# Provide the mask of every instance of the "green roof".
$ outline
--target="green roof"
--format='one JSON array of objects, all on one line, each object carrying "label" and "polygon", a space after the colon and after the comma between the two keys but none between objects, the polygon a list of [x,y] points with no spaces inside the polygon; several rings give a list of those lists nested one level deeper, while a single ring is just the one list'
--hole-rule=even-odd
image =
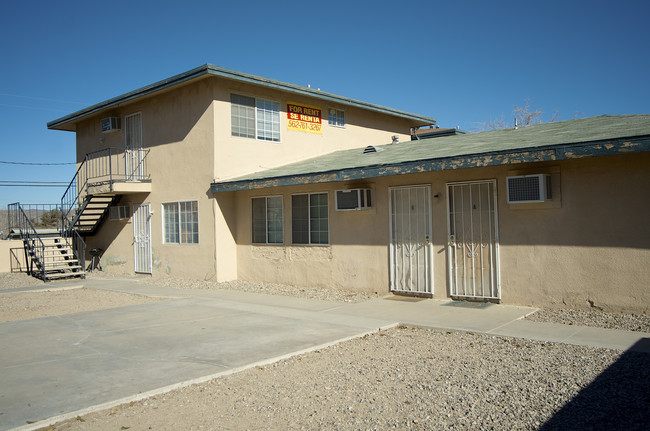
[{"label": "green roof", "polygon": [[232,70],[209,64],[205,64],[194,69],[94,105],[50,122],[46,125],[50,129],[68,130],[75,131],[74,123],[86,117],[117,106],[124,103],[197,79],[212,76],[230,79],[288,92],[355,107],[412,120],[421,125],[435,124],[436,120],[432,118],[415,114],[371,103],[365,102],[310,88]]},{"label": "green roof", "polygon": [[564,159],[644,151],[650,151],[650,115],[624,115],[620,116],[601,116],[521,127],[460,135],[425,139],[385,145],[375,146],[377,152],[364,154],[363,148],[340,151],[303,161],[228,180],[219,181],[212,184],[212,192],[230,191],[322,182],[339,181],[431,171]]}]

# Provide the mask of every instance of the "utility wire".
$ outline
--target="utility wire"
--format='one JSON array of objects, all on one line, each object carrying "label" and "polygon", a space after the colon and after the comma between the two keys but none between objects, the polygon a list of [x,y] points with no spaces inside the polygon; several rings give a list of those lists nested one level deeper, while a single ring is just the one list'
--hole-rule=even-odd
[{"label": "utility wire", "polygon": [[86,105],[86,103],[84,102],[69,101],[58,99],[45,98],[41,97],[36,97],[24,95],[20,95],[4,93],[0,93],[0,96],[12,97],[28,99],[47,101],[72,104]]},{"label": "utility wire", "polygon": [[18,180],[0,180],[0,183],[6,183],[19,184],[17,183],[26,184],[30,184],[28,183],[35,184],[69,184],[69,182],[65,182],[59,181],[60,182],[50,181],[38,181]]},{"label": "utility wire", "polygon": [[67,187],[67,185],[61,184],[0,184],[0,187]]},{"label": "utility wire", "polygon": [[0,161],[0,164],[19,165],[41,166],[46,166],[67,165],[76,165],[76,163],[75,162],[53,163],[40,163],[20,162],[4,161]]}]

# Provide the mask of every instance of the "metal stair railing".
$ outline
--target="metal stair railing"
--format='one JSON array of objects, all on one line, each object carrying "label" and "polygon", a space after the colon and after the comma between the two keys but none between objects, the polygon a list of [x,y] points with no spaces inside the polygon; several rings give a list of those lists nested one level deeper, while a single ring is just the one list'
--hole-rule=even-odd
[{"label": "metal stair railing", "polygon": [[23,209],[19,202],[8,205],[9,226],[18,228],[21,238],[25,246],[25,256],[27,267],[27,271],[29,275],[34,275],[34,263],[35,263],[41,278],[46,281],[46,271],[44,262],[45,250],[45,245],[42,240],[31,221]]},{"label": "metal stair railing", "polygon": [[108,148],[103,149],[88,153],[84,157],[61,199],[61,233],[64,238],[71,240],[75,257],[85,266],[85,242],[75,228],[79,219],[90,199],[89,187],[106,184],[111,185],[115,182],[138,181],[147,181],[149,177],[147,163],[148,149]]},{"label": "metal stair railing", "polygon": [[117,182],[138,181],[147,181],[149,177],[147,163],[148,149],[130,149],[110,147],[86,154],[64,194],[61,199],[63,231],[73,229],[78,217],[85,206],[85,200],[88,195],[88,187]]}]

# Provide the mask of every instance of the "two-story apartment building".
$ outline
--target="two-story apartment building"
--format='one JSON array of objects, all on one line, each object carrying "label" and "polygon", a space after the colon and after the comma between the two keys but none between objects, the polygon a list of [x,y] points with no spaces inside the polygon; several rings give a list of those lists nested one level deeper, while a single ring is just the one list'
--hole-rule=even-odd
[{"label": "two-story apartment building", "polygon": [[233,199],[228,196],[214,196],[209,188],[212,182],[271,168],[344,149],[390,143],[392,139],[409,140],[411,128],[435,123],[434,119],[306,88],[208,65],[206,65],[104,102],[48,123],[50,129],[75,132],[79,170],[76,190],[66,200],[80,207],[89,195],[93,196],[95,212],[100,213],[106,205],[120,207],[86,236],[87,249],[101,249],[103,267],[110,271],[146,273],[217,280],[229,280],[238,278],[236,227],[240,221],[234,215]]},{"label": "two-story apartment building", "polygon": [[[605,309],[647,312],[650,301],[650,234],[648,192],[650,188],[650,115],[605,116],[471,134],[415,132],[419,128],[436,124],[433,119],[306,88],[207,65],[107,101],[49,123],[51,129],[76,131],[79,168],[75,205],[89,210],[78,220],[89,219],[85,238],[89,248],[101,249],[104,270],[126,273],[143,273],[225,281],[235,279],[364,290],[553,307],[600,307]],[[111,217],[93,219],[92,212],[103,213],[105,206]]]}]

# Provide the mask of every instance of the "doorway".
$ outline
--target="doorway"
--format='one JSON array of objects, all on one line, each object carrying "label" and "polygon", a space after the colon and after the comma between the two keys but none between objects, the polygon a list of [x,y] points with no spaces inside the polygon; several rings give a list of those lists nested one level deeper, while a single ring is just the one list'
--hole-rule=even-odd
[{"label": "doorway", "polygon": [[420,186],[396,187],[390,189],[390,290],[394,292],[433,294],[432,257],[431,187],[427,185]]},{"label": "doorway", "polygon": [[448,198],[448,265],[450,292],[452,297],[480,299],[500,299],[498,224],[497,211],[496,180],[457,183],[447,184]]}]

